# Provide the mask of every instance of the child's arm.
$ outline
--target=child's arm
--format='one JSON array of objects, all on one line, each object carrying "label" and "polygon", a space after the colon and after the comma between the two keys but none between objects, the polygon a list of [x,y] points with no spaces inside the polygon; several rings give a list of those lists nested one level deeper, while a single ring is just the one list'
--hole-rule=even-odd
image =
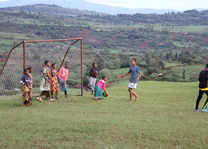
[{"label": "child's arm", "polygon": [[68,76],[69,78],[69,70],[68,70],[65,77],[65,84],[67,81]]},{"label": "child's arm", "polygon": [[138,80],[140,80],[141,74],[141,73],[140,71],[137,79]]},{"label": "child's arm", "polygon": [[26,84],[25,83],[24,84],[25,80],[23,76],[22,76],[20,80],[20,84],[22,85]]},{"label": "child's arm", "polygon": [[120,76],[119,77],[119,78],[123,78],[129,75],[131,73],[129,72]]},{"label": "child's arm", "polygon": [[108,96],[108,94],[106,90],[107,89],[103,89],[104,94],[107,96]]},{"label": "child's arm", "polygon": [[61,68],[58,73],[58,77],[60,80],[62,72],[62,68]]}]

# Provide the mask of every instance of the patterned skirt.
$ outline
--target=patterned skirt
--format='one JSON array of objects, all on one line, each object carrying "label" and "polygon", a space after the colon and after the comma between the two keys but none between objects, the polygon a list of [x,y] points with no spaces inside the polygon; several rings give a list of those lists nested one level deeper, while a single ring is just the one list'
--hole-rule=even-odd
[{"label": "patterned skirt", "polygon": [[23,101],[28,101],[29,99],[30,91],[31,91],[30,87],[26,86],[27,85],[22,85],[21,87],[22,97]]},{"label": "patterned skirt", "polygon": [[51,86],[51,92],[54,93],[58,93],[59,91],[59,84],[58,79],[55,75],[55,77],[52,77],[51,80],[52,81]]}]

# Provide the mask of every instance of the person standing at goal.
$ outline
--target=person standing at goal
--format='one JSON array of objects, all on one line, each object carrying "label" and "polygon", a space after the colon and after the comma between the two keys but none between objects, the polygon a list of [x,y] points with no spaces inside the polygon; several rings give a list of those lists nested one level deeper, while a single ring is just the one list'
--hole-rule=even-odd
[{"label": "person standing at goal", "polygon": [[51,94],[53,99],[54,96],[55,94],[55,99],[58,99],[59,85],[58,76],[57,65],[58,64],[54,63],[50,66],[52,66],[51,71]]},{"label": "person standing at goal", "polygon": [[92,92],[92,96],[94,93],[94,89],[96,84],[97,78],[99,74],[99,70],[96,63],[94,63],[93,62],[92,67],[89,72],[89,82],[88,87]]},{"label": "person standing at goal", "polygon": [[21,90],[22,94],[23,103],[25,106],[30,105],[32,105],[32,101],[31,92],[30,86],[32,85],[32,81],[30,75],[29,76],[29,72],[30,74],[29,69],[25,69],[24,71],[24,75],[22,77],[20,81],[21,86]]},{"label": "person standing at goal", "polygon": [[62,68],[60,69],[58,74],[59,82],[60,90],[64,92],[65,96],[66,99],[68,96],[67,92],[67,88],[66,84],[67,86],[66,82],[69,75],[69,69],[68,71],[69,63],[70,62],[66,62],[64,67],[60,67]]},{"label": "person standing at goal", "polygon": [[140,68],[137,64],[136,59],[132,59],[131,61],[131,65],[128,73],[125,74],[120,76],[120,78],[123,78],[129,75],[130,73],[131,75],[131,77],[129,81],[128,88],[129,93],[130,97],[129,103],[130,102],[132,102],[132,98],[133,96],[135,97],[135,101],[137,101],[139,97],[138,96],[133,90],[134,89],[138,88],[137,87],[137,84],[141,76],[140,69]]},{"label": "person standing at goal", "polygon": [[51,64],[49,60],[46,60],[45,63],[45,65],[43,69],[42,75],[42,79],[40,87],[41,94],[37,97],[37,100],[41,102],[43,101],[42,98],[42,96],[46,96],[46,98],[47,100],[52,102],[53,101],[55,100],[53,98],[52,100],[51,91],[51,70],[50,68]]}]

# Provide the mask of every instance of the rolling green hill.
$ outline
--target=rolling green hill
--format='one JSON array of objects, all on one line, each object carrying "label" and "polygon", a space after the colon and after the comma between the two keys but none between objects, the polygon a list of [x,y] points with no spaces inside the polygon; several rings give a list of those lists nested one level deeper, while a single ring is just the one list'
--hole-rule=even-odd
[{"label": "rolling green hill", "polygon": [[[172,80],[181,80],[181,74],[176,74],[165,67],[166,64],[170,65],[173,63],[191,65],[201,65],[207,63],[208,46],[207,11],[187,11],[183,13],[173,13],[160,15],[154,14],[117,15],[110,15],[72,9],[63,8],[55,5],[45,5],[39,4],[20,7],[13,7],[0,9],[0,31],[0,65],[2,65],[9,50],[12,46],[24,39],[49,39],[60,38],[83,37],[84,41],[85,57],[84,65],[88,68],[91,62],[95,61],[99,63],[101,69],[117,69],[129,67],[129,59],[135,57],[139,60],[139,65],[145,69],[145,75],[153,79],[157,74],[161,73],[168,74],[164,79],[168,77]],[[33,50],[37,51],[38,49]]]}]

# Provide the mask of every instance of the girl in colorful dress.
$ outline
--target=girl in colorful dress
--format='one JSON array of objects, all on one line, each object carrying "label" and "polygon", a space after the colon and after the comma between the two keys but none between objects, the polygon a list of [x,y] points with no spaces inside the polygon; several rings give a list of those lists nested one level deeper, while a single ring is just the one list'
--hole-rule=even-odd
[{"label": "girl in colorful dress", "polygon": [[51,72],[50,67],[50,63],[47,59],[47,61],[45,61],[45,66],[43,70],[43,77],[41,82],[40,89],[42,91],[40,95],[40,96],[37,97],[37,100],[41,102],[43,101],[41,97],[44,96],[46,96],[46,99],[49,101],[53,101],[55,100],[51,98],[51,90],[50,92],[51,88]]},{"label": "girl in colorful dress", "polygon": [[97,101],[98,100],[103,99],[103,98],[108,96],[108,94],[106,90],[106,85],[107,77],[105,76],[104,75],[100,81],[99,80],[95,87],[94,92],[95,100]]},{"label": "girl in colorful dress", "polygon": [[[29,88],[30,88],[30,98],[32,99],[33,93],[33,82],[32,71],[32,67],[31,66],[27,68],[29,70],[29,74],[28,75],[30,76],[31,80],[31,84]],[[32,102],[33,101],[31,100],[29,104],[32,104]]]},{"label": "girl in colorful dress", "polygon": [[55,98],[58,99],[59,86],[58,77],[57,65],[58,64],[54,63],[50,66],[52,66],[51,73],[51,94],[53,99],[53,97],[55,93]]}]

